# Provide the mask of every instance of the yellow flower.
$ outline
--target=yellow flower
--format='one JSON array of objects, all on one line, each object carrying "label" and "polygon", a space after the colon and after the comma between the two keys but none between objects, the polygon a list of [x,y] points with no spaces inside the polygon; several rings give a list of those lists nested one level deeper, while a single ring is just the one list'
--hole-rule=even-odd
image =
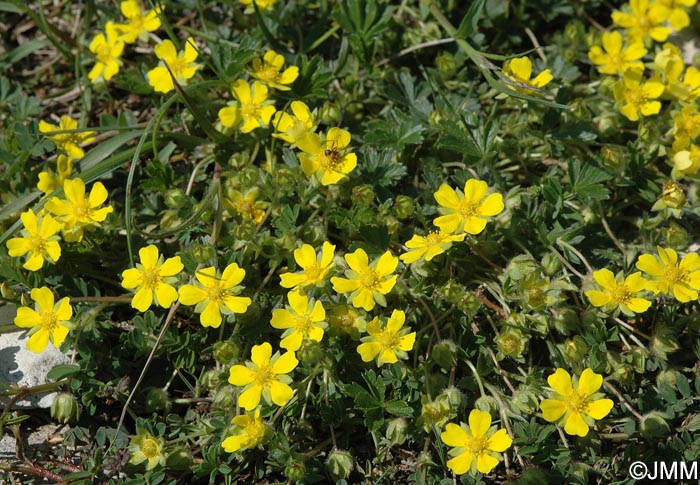
[{"label": "yellow flower", "polygon": [[442,231],[449,234],[465,232],[471,234],[478,234],[484,230],[487,221],[484,217],[495,216],[504,210],[502,194],[495,193],[487,196],[488,188],[486,182],[474,179],[468,179],[463,192],[454,189],[443,183],[434,194],[436,201],[441,206],[439,210],[443,215],[436,218],[433,222]]},{"label": "yellow flower", "polygon": [[588,433],[589,427],[594,425],[595,420],[603,419],[611,410],[613,406],[613,401],[606,398],[601,399],[602,394],[597,392],[601,387],[603,380],[601,375],[593,372],[589,367],[582,372],[579,381],[572,384],[572,379],[568,372],[561,368],[557,368],[554,374],[550,375],[547,380],[554,393],[551,399],[545,399],[540,404],[544,419],[550,422],[557,422],[564,425],[564,430],[567,434],[585,437]]},{"label": "yellow flower", "polygon": [[252,448],[260,444],[265,436],[266,431],[266,427],[263,420],[260,415],[260,410],[259,408],[252,412],[237,416],[232,419],[233,429],[233,434],[227,437],[221,444],[226,452],[231,453]]},{"label": "yellow flower", "polygon": [[657,42],[664,42],[672,32],[671,28],[661,25],[668,20],[670,12],[668,8],[657,2],[650,5],[649,0],[629,0],[630,13],[617,11],[613,12],[611,16],[614,23],[626,30],[630,44],[641,41],[648,45],[651,39]]},{"label": "yellow flower", "polygon": [[100,79],[109,80],[118,73],[120,66],[120,58],[122,54],[124,46],[124,42],[120,39],[119,33],[114,23],[110,21],[105,25],[105,34],[101,33],[97,34],[92,40],[89,46],[89,50],[96,56],[97,62],[90,71],[88,75],[91,82],[95,82]]},{"label": "yellow flower", "polygon": [[66,240],[73,242],[82,240],[84,227],[97,224],[104,221],[109,213],[113,212],[112,206],[100,207],[105,201],[108,195],[107,191],[101,182],[96,182],[93,186],[88,197],[85,197],[85,184],[80,178],[64,181],[64,188],[65,200],[53,196],[46,204],[46,209],[56,216],[63,225]]},{"label": "yellow flower", "polygon": [[64,182],[72,175],[73,167],[73,159],[67,155],[59,154],[57,158],[57,173],[54,173],[50,170],[39,173],[39,181],[36,187],[46,195],[63,186]]},{"label": "yellow flower", "polygon": [[273,118],[272,124],[277,132],[272,135],[296,146],[297,141],[308,133],[314,132],[315,126],[315,117],[306,104],[300,101],[293,101],[291,104],[292,116],[287,113],[282,111],[278,111]]},{"label": "yellow flower", "polygon": [[676,153],[673,158],[674,162],[674,167],[672,172],[672,176],[680,178],[678,177],[685,175],[697,175],[700,171],[700,147],[694,144],[689,146],[689,150],[682,150]]},{"label": "yellow flower", "polygon": [[623,74],[627,68],[643,68],[643,63],[639,60],[646,55],[648,51],[642,43],[632,44],[623,49],[623,38],[619,31],[602,33],[602,47],[595,45],[589,50],[588,57],[594,63],[601,74]]},{"label": "yellow flower", "polygon": [[285,273],[280,275],[282,287],[301,290],[310,286],[318,285],[323,283],[334,265],[333,261],[335,246],[328,242],[324,242],[320,253],[317,255],[311,245],[304,244],[293,252],[296,263],[304,270],[294,273]]},{"label": "yellow flower", "polygon": [[268,204],[261,201],[257,201],[257,197],[259,193],[259,189],[255,186],[244,193],[244,194],[237,190],[230,190],[230,198],[224,198],[224,205],[238,213],[244,218],[252,220],[256,224],[261,222],[265,214],[265,209]]},{"label": "yellow flower", "polygon": [[665,249],[657,245],[658,255],[642,254],[637,260],[636,267],[648,275],[647,288],[655,293],[672,294],[679,302],[687,302],[697,299],[700,288],[700,255],[694,252],[688,253],[679,262],[677,252],[670,248]]},{"label": "yellow flower", "polygon": [[181,272],[184,267],[178,255],[163,261],[163,255],[159,255],[158,248],[154,245],[150,245],[139,250],[140,263],[136,263],[136,268],[131,268],[122,272],[122,286],[127,289],[139,288],[131,301],[132,307],[142,312],[146,311],[154,302],[164,308],[170,307],[174,301],[178,299],[178,291],[171,285],[178,280],[174,276]]},{"label": "yellow flower", "polygon": [[280,72],[284,64],[284,57],[271,50],[265,53],[262,59],[253,59],[253,70],[250,74],[253,78],[257,79],[269,87],[275,89],[282,91],[286,91],[290,90],[289,84],[292,84],[297,78],[299,74],[299,70],[297,66],[291,66],[282,72]]},{"label": "yellow flower", "polygon": [[429,261],[436,256],[443,253],[449,249],[453,242],[459,242],[463,241],[466,234],[451,235],[441,231],[431,231],[425,236],[420,236],[416,234],[404,245],[410,250],[399,257],[406,264],[412,263],[422,258]]},{"label": "yellow flower", "polygon": [[215,267],[208,267],[197,271],[195,285],[186,284],[179,289],[179,302],[185,305],[196,305],[195,312],[200,313],[200,321],[203,326],[219,327],[222,321],[222,314],[245,313],[248,307],[252,302],[251,298],[235,296],[244,288],[238,285],[242,282],[246,272],[235,263],[230,263],[220,276]]},{"label": "yellow flower", "polygon": [[117,31],[120,33],[120,39],[128,44],[134,43],[138,39],[144,42],[148,40],[148,33],[157,30],[162,25],[158,15],[162,10],[162,6],[158,6],[154,9],[144,13],[136,0],[125,0],[120,3],[120,8],[124,17],[128,19],[128,23],[124,24],[116,24]]},{"label": "yellow flower", "polygon": [[45,260],[54,263],[60,258],[61,250],[59,243],[60,238],[57,234],[61,229],[61,224],[48,215],[38,218],[31,209],[20,215],[24,227],[21,231],[22,237],[12,238],[7,241],[8,254],[12,257],[22,256],[28,253],[27,260],[22,267],[31,271],[36,271],[42,268]]},{"label": "yellow flower", "polygon": [[681,110],[674,113],[673,118],[674,125],[673,129],[673,133],[675,137],[672,148],[675,153],[687,149],[690,145],[692,140],[700,137],[700,113],[697,105],[689,105],[681,108]]},{"label": "yellow flower", "polygon": [[71,133],[63,133],[51,135],[52,132],[78,130],[78,122],[66,115],[62,115],[58,126],[44,121],[40,121],[39,126],[39,131],[46,134],[49,139],[56,145],[58,149],[65,153],[69,158],[73,159],[82,158],[85,154],[83,150],[79,145],[92,142],[95,137],[95,132],[91,131],[75,131]]},{"label": "yellow flower", "polygon": [[635,313],[644,313],[652,303],[644,298],[635,297],[634,295],[644,290],[648,283],[642,276],[640,272],[634,273],[625,278],[623,283],[621,274],[616,278],[614,274],[608,269],[601,269],[593,273],[594,279],[604,291],[596,290],[590,290],[585,292],[591,303],[597,307],[603,307],[604,311],[609,312],[613,311],[619,307],[622,312],[627,315],[632,315]]},{"label": "yellow flower", "polygon": [[268,87],[255,80],[251,86],[245,81],[240,79],[231,85],[232,94],[237,100],[219,111],[219,118],[223,126],[231,128],[242,122],[242,125],[240,129],[242,133],[248,133],[259,127],[266,127],[269,123],[272,116],[276,111],[273,100],[268,100]]},{"label": "yellow flower", "polygon": [[345,150],[351,141],[350,132],[336,127],[331,127],[324,139],[315,133],[309,133],[296,140],[298,147],[303,153],[299,154],[301,166],[306,175],[310,177],[314,175],[319,179],[322,185],[329,185],[336,184],[355,168],[357,163],[357,157],[355,153],[349,153]]},{"label": "yellow flower", "polygon": [[488,474],[498,465],[502,452],[506,451],[512,444],[512,439],[503,428],[498,430],[491,426],[491,417],[489,413],[474,408],[469,415],[469,426],[448,423],[440,438],[446,445],[454,448],[449,451],[449,455],[453,457],[447,462],[447,466],[456,474],[461,475],[470,471]]},{"label": "yellow flower", "polygon": [[667,8],[669,12],[668,15],[668,21],[674,30],[678,31],[690,25],[690,18],[684,7],[688,8],[696,5],[697,0],[657,0],[654,2]]},{"label": "yellow flower", "polygon": [[29,333],[30,337],[26,346],[35,353],[40,353],[45,349],[50,340],[57,349],[62,344],[68,334],[70,325],[69,321],[72,316],[72,308],[69,303],[69,298],[65,297],[54,304],[54,296],[50,289],[45,287],[31,289],[30,297],[36,304],[34,309],[27,307],[19,307],[14,322],[18,327],[31,328]]},{"label": "yellow flower", "polygon": [[362,343],[356,348],[364,362],[368,362],[376,358],[379,366],[386,363],[390,364],[396,362],[400,359],[404,360],[408,358],[407,352],[413,349],[416,337],[416,332],[410,332],[411,328],[403,328],[405,321],[405,313],[400,310],[394,310],[383,328],[380,322],[379,318],[375,317],[367,326],[368,336],[361,339]]},{"label": "yellow flower", "polygon": [[271,10],[278,1],[279,0],[240,0],[240,3],[246,6],[244,13],[248,14],[255,13],[254,3],[258,9],[262,12],[266,11]]},{"label": "yellow flower", "polygon": [[163,442],[162,438],[155,438],[147,432],[142,432],[133,437],[129,445],[128,449],[131,455],[129,463],[136,465],[140,464],[147,460],[146,470],[150,470],[154,468],[158,465],[165,465],[165,457],[163,454]]},{"label": "yellow flower", "polygon": [[271,325],[277,329],[285,329],[280,344],[281,348],[291,351],[297,351],[305,338],[318,342],[322,340],[325,329],[327,325],[324,321],[326,316],[322,303],[318,301],[309,300],[306,294],[296,291],[288,292],[288,299],[291,310],[285,309],[275,309],[272,313]]},{"label": "yellow flower", "polygon": [[[186,85],[188,80],[194,76],[201,65],[194,63],[198,56],[198,51],[193,38],[189,37],[186,41],[184,51],[179,53],[171,40],[165,40],[154,49],[157,58],[161,60],[159,66],[152,69],[147,73],[149,84],[153,87],[156,92],[167,93],[174,90],[173,76],[180,85]],[[166,67],[166,64],[170,69],[170,73]]]},{"label": "yellow flower", "polygon": [[289,384],[293,381],[287,374],[297,367],[298,361],[291,350],[281,355],[277,352],[272,356],[272,346],[266,342],[260,345],[253,346],[251,353],[251,361],[247,361],[245,365],[235,365],[231,367],[228,382],[236,386],[244,386],[244,390],[238,398],[238,405],[249,411],[255,409],[258,405],[262,396],[268,404],[273,403],[279,406],[285,405],[293,395],[293,391]]},{"label": "yellow flower", "polygon": [[635,121],[639,120],[640,116],[648,116],[658,114],[661,108],[661,103],[654,100],[660,97],[663,93],[665,89],[664,84],[657,79],[650,79],[642,84],[643,71],[638,69],[628,69],[624,74],[624,78],[616,83],[614,89],[614,96],[617,102],[621,104],[620,112],[631,121]]},{"label": "yellow flower", "polygon": [[[504,63],[503,70],[504,75],[515,82],[535,88],[542,88],[554,79],[549,69],[544,70],[533,79],[529,80],[532,74],[532,63],[528,57],[521,57],[512,59]],[[532,92],[532,89],[516,86],[511,86],[516,90],[525,93]]]},{"label": "yellow flower", "polygon": [[393,256],[388,250],[380,257],[369,264],[368,257],[363,249],[359,248],[352,253],[343,256],[350,269],[345,271],[346,278],[335,277],[331,278],[334,290],[339,293],[350,293],[349,298],[354,307],[370,311],[375,307],[375,302],[386,307],[386,300],[384,296],[392,290],[397,280],[397,275],[393,274],[398,264],[398,258]]}]

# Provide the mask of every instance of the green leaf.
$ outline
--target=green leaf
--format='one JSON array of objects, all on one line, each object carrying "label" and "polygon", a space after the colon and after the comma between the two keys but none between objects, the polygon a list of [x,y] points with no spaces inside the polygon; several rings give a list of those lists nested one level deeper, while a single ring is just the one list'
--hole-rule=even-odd
[{"label": "green leaf", "polygon": [[460,38],[465,39],[471,36],[475,31],[483,9],[486,0],[477,0],[472,2],[471,6],[462,20],[457,30],[454,35],[455,38]]},{"label": "green leaf", "polygon": [[[85,172],[92,173],[92,170],[119,148],[131,140],[140,136],[143,132],[140,130],[128,131],[130,132],[121,133],[100,143],[86,154],[80,161],[81,177],[86,183],[89,181],[84,179]],[[103,172],[100,176],[105,174]]]},{"label": "green leaf", "polygon": [[53,367],[47,374],[47,378],[56,381],[58,381],[74,375],[80,371],[80,366],[73,364],[61,364]]},{"label": "green leaf", "polygon": [[579,160],[574,159],[568,162],[568,172],[573,191],[580,198],[585,201],[594,200],[601,200],[609,198],[610,191],[600,183],[614,178],[610,173],[600,167],[591,160],[588,161],[582,166]]},{"label": "green leaf", "polygon": [[408,417],[413,415],[413,409],[407,404],[403,401],[397,399],[391,400],[385,403],[385,410],[389,413],[398,416],[404,417]]}]

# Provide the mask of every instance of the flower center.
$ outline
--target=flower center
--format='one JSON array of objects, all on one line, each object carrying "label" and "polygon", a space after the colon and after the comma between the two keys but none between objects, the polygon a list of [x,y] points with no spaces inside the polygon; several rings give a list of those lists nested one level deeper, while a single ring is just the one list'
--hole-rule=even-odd
[{"label": "flower center", "polygon": [[337,148],[333,148],[329,149],[328,148],[323,151],[323,155],[321,158],[321,165],[325,168],[332,169],[336,169],[342,162],[343,158],[340,152]]},{"label": "flower center", "polygon": [[664,279],[672,284],[681,284],[686,283],[688,277],[687,273],[676,266],[666,266],[664,273]]},{"label": "flower center", "polygon": [[33,235],[30,242],[32,248],[32,252],[37,253],[41,253],[45,252],[45,240],[40,236],[42,235],[38,234]]},{"label": "flower center", "polygon": [[148,458],[152,458],[157,457],[160,453],[160,447],[157,441],[151,438],[146,438],[140,448],[144,455]]},{"label": "flower center", "polygon": [[249,437],[250,441],[257,443],[263,438],[265,431],[264,424],[260,421],[253,419],[247,423],[244,428],[244,433]]},{"label": "flower center", "polygon": [[378,337],[378,339],[382,348],[389,349],[394,349],[398,347],[399,343],[399,338],[397,334],[393,332],[385,331]]},{"label": "flower center", "polygon": [[477,437],[471,436],[466,446],[466,447],[473,455],[477,456],[483,453],[488,450],[487,443],[488,441],[485,436]]},{"label": "flower center", "polygon": [[573,391],[566,402],[568,410],[577,412],[581,414],[585,414],[588,404],[588,397],[582,394],[577,391]]},{"label": "flower center", "polygon": [[99,61],[106,64],[110,60],[112,59],[112,52],[110,44],[105,44],[98,48],[96,55]]},{"label": "flower center", "polygon": [[375,289],[376,286],[378,286],[380,278],[375,271],[369,269],[368,271],[363,273],[360,277],[360,281],[363,286],[369,289]]},{"label": "flower center", "polygon": [[254,104],[250,103],[243,103],[241,107],[241,114],[245,117],[253,117],[257,116],[258,110],[258,106]]},{"label": "flower center", "polygon": [[628,288],[623,284],[621,285],[616,285],[612,292],[612,296],[615,301],[620,304],[624,304],[631,298],[631,294]]},{"label": "flower center", "polygon": [[41,312],[41,327],[49,332],[53,332],[53,331],[58,325],[57,319],[55,313],[51,312]]},{"label": "flower center", "polygon": [[145,287],[151,290],[155,288],[159,280],[159,274],[156,268],[145,269],[142,273],[143,283]]},{"label": "flower center", "polygon": [[258,74],[259,78],[267,82],[273,81],[277,78],[279,71],[275,67],[270,65],[266,65]]},{"label": "flower center", "polygon": [[256,375],[256,382],[260,385],[264,387],[269,387],[271,383],[275,380],[274,378],[274,374],[272,370],[272,364],[268,364],[258,368]]},{"label": "flower center", "polygon": [[222,288],[216,283],[207,289],[207,294],[210,301],[214,302],[218,302],[227,296],[227,290]]},{"label": "flower center", "polygon": [[426,241],[426,245],[431,246],[437,245],[441,243],[444,239],[443,235],[438,232],[434,231],[430,231],[425,237]]},{"label": "flower center", "polygon": [[460,205],[459,213],[462,217],[467,218],[473,217],[479,214],[479,202],[474,202],[463,200]]}]

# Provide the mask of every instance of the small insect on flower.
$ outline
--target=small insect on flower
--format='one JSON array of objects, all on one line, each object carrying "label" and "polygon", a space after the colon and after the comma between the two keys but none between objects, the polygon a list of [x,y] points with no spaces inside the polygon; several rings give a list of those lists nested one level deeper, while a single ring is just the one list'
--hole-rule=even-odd
[{"label": "small insect on flower", "polygon": [[310,177],[316,176],[322,185],[329,185],[336,184],[355,168],[357,164],[357,157],[355,153],[349,152],[349,146],[351,139],[350,132],[333,126],[324,137],[314,133],[308,133],[297,140],[297,144],[302,153],[299,154],[300,163],[305,174]]}]

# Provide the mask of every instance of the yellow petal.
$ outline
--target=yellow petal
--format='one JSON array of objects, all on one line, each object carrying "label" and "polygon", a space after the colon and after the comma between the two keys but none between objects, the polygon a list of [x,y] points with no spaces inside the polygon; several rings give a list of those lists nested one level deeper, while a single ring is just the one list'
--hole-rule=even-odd
[{"label": "yellow petal", "polygon": [[153,301],[153,294],[151,290],[145,287],[141,287],[137,292],[132,299],[131,306],[144,313],[151,305]]},{"label": "yellow petal", "polygon": [[570,374],[565,370],[561,368],[557,368],[554,374],[550,375],[547,380],[550,386],[554,391],[563,396],[570,396],[573,391],[572,387],[572,383]]},{"label": "yellow petal", "polygon": [[546,399],[540,403],[540,408],[543,414],[543,418],[547,421],[551,422],[555,422],[559,420],[566,412],[567,408],[566,403],[560,400]]},{"label": "yellow petal", "polygon": [[469,451],[465,451],[465,452],[449,460],[446,464],[455,474],[459,475],[467,473],[471,469],[474,458],[473,454]]},{"label": "yellow petal", "polygon": [[176,256],[171,258],[166,259],[164,263],[158,268],[158,274],[161,276],[174,276],[178,274],[183,270],[184,266],[181,261],[180,256]]},{"label": "yellow petal", "polygon": [[200,288],[196,287],[192,285],[187,284],[182,286],[179,290],[179,300],[181,304],[188,305],[195,305],[207,298],[208,295],[206,291]]},{"label": "yellow petal", "polygon": [[482,232],[487,224],[487,220],[479,217],[468,217],[464,223],[464,231],[470,234],[476,235]]},{"label": "yellow petal", "polygon": [[217,328],[221,325],[222,319],[220,308],[218,304],[213,301],[209,301],[200,316],[200,322],[203,326]]},{"label": "yellow petal", "polygon": [[609,414],[612,409],[614,404],[612,400],[608,399],[598,399],[588,404],[586,412],[588,415],[597,420],[602,419]]},{"label": "yellow petal", "polygon": [[469,427],[471,431],[474,438],[479,438],[485,435],[489,428],[491,424],[491,417],[490,413],[486,412],[476,409],[475,409],[470,412],[469,418]]},{"label": "yellow petal", "polygon": [[46,287],[32,289],[30,295],[32,300],[35,301],[42,312],[53,313],[54,307],[54,296],[50,289]]},{"label": "yellow petal", "polygon": [[150,245],[140,249],[139,252],[140,261],[143,266],[148,269],[152,269],[156,267],[158,262],[159,257],[158,248],[154,245]]},{"label": "yellow petal", "polygon": [[34,310],[28,307],[21,307],[17,309],[17,313],[14,319],[14,324],[19,327],[24,328],[29,328],[37,326],[41,324],[42,320],[41,316]]},{"label": "yellow petal", "polygon": [[258,345],[254,345],[251,350],[251,360],[259,367],[265,366],[269,364],[272,353],[272,347],[267,341],[262,344]]},{"label": "yellow petal", "polygon": [[282,374],[286,374],[290,372],[297,367],[298,363],[299,363],[295,356],[294,352],[290,352],[288,351],[280,356],[277,360],[273,365],[272,370],[273,373],[278,375]]},{"label": "yellow petal", "polygon": [[593,273],[594,278],[597,283],[603,288],[609,290],[613,290],[617,287],[617,283],[614,274],[608,268],[604,268]]},{"label": "yellow petal", "polygon": [[500,429],[493,434],[488,440],[486,446],[488,450],[496,452],[502,452],[508,449],[511,445],[513,440],[508,434],[505,429]]},{"label": "yellow petal", "polygon": [[35,353],[41,353],[45,349],[48,344],[49,338],[49,332],[45,328],[41,328],[28,339],[27,344],[27,348]]},{"label": "yellow petal", "polygon": [[375,340],[371,342],[366,342],[361,344],[357,346],[357,351],[361,357],[364,362],[369,362],[373,360],[378,355],[381,350],[381,344]]},{"label": "yellow petal", "polygon": [[279,406],[283,406],[291,399],[293,395],[293,391],[290,386],[286,384],[279,381],[272,381],[270,384],[270,393],[272,401]]},{"label": "yellow petal", "polygon": [[482,473],[486,474],[490,473],[493,468],[500,463],[498,459],[484,452],[477,454],[477,470]]},{"label": "yellow petal", "polygon": [[460,198],[454,189],[449,186],[443,183],[439,188],[434,194],[434,196],[439,205],[450,209],[457,210],[461,202]]},{"label": "yellow petal", "polygon": [[337,277],[331,278],[331,282],[333,286],[333,290],[339,293],[346,293],[351,292],[357,290],[360,286],[360,282],[357,280],[350,280],[345,278]]},{"label": "yellow petal", "polygon": [[568,434],[572,435],[576,435],[584,437],[588,434],[589,428],[580,413],[576,411],[572,411],[564,426],[564,431]]},{"label": "yellow petal", "polygon": [[231,312],[240,314],[245,313],[252,302],[250,298],[246,297],[232,296],[225,296],[220,302],[227,307]]},{"label": "yellow petal", "polygon": [[156,284],[153,292],[155,295],[155,299],[160,307],[166,308],[170,307],[178,298],[178,292],[173,286],[160,282]]},{"label": "yellow petal", "polygon": [[246,410],[251,411],[255,409],[259,405],[262,391],[262,386],[258,384],[255,384],[240,395],[238,399],[238,404]]},{"label": "yellow petal", "polygon": [[584,293],[586,294],[592,305],[599,307],[606,305],[611,302],[612,302],[613,298],[611,292],[604,292],[596,290],[591,290]]},{"label": "yellow petal", "polygon": [[461,427],[453,423],[448,423],[445,428],[445,431],[441,433],[440,437],[443,442],[447,445],[453,447],[458,447],[467,446],[470,441],[470,437],[468,433]]},{"label": "yellow petal", "polygon": [[243,386],[247,385],[251,383],[255,380],[255,373],[246,367],[242,365],[235,365],[230,368],[230,374],[228,380],[229,383],[236,386]]},{"label": "yellow petal", "polygon": [[602,375],[598,374],[594,372],[590,368],[586,368],[580,376],[577,389],[579,393],[586,397],[591,395],[599,390],[602,385],[603,380]]},{"label": "yellow petal", "polygon": [[489,195],[479,206],[478,213],[484,216],[494,216],[498,214],[504,210],[504,205],[502,195],[497,193]]}]

